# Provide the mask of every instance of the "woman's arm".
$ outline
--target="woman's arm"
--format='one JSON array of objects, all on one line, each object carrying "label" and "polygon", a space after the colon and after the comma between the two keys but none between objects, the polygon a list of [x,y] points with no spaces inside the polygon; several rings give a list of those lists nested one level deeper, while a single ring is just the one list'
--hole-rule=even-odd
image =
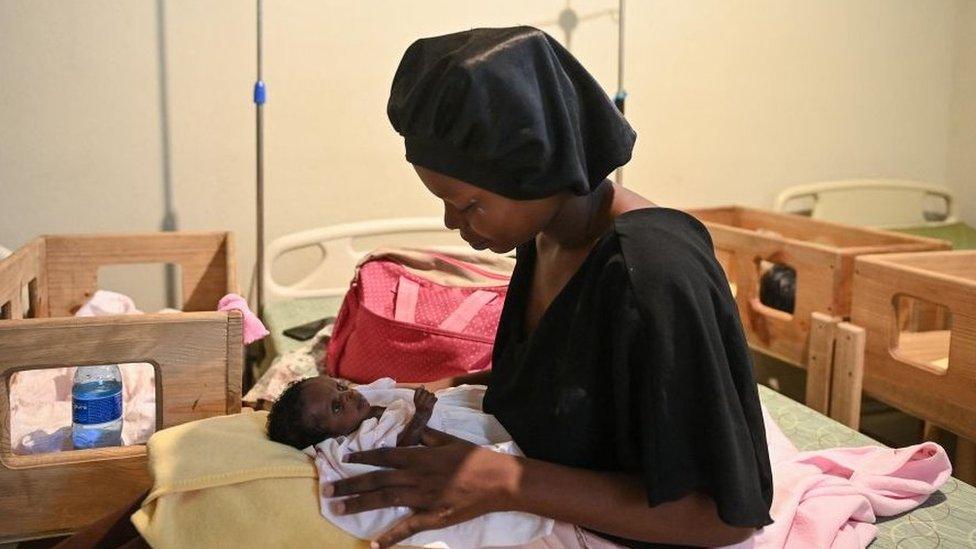
[{"label": "woman's arm", "polygon": [[427,383],[396,383],[397,388],[416,388],[422,386],[431,391],[435,391],[467,384],[474,385],[487,385],[490,375],[490,369],[454,377],[445,378]]},{"label": "woman's arm", "polygon": [[526,458],[514,458],[519,462],[515,468],[518,479],[512,499],[513,509],[549,517],[625,538],[650,542],[708,546],[727,545],[744,541],[755,529],[730,526],[722,522],[712,499],[702,494],[690,494],[679,499],[652,507],[648,506],[644,480],[638,475],[602,472],[574,468]]},{"label": "woman's arm", "polygon": [[339,481],[326,487],[326,496],[355,496],[339,503],[346,514],[399,505],[411,506],[415,512],[378,538],[378,547],[390,546],[420,531],[445,527],[491,512],[502,511],[523,511],[553,518],[622,537],[652,542],[711,546],[732,544],[747,539],[754,529],[728,526],[720,520],[712,500],[704,495],[692,494],[675,501],[648,507],[643,480],[633,475],[584,470],[498,453],[427,428],[423,441],[430,448],[401,448],[376,450],[350,455],[348,461],[392,468]]}]

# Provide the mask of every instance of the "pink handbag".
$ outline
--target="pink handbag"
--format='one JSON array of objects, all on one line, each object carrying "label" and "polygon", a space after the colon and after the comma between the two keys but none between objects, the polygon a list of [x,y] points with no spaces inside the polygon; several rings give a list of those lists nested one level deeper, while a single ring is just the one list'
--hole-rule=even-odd
[{"label": "pink handbag", "polygon": [[400,382],[427,382],[490,368],[492,348],[514,262],[511,258],[473,252],[448,252],[418,249],[380,249],[370,254],[361,261],[339,312],[328,347],[326,362],[329,375],[360,383],[368,383],[383,377],[390,377]]}]

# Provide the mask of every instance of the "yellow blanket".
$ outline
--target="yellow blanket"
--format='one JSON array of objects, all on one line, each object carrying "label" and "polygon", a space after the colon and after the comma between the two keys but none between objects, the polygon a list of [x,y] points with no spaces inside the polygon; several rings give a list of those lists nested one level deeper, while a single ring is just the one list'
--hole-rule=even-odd
[{"label": "yellow blanket", "polygon": [[152,547],[294,547],[312,544],[319,547],[350,548],[368,547],[368,543],[356,539],[335,527],[319,514],[317,471],[311,459],[300,451],[267,440],[264,429],[267,414],[263,412],[246,412],[237,415],[217,417],[181,425],[158,432],[148,442],[149,464],[154,480],[154,486],[140,509],[130,520]]}]

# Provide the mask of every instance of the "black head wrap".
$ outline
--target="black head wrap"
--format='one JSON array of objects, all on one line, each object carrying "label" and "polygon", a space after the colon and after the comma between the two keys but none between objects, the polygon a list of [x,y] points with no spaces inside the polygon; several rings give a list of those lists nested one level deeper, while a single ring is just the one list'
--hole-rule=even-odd
[{"label": "black head wrap", "polygon": [[630,160],[636,134],[597,82],[568,51],[546,33],[532,27],[484,28],[417,40],[406,50],[394,77],[387,112],[394,129],[405,138],[407,161],[511,198],[524,200],[547,197],[566,189],[578,194],[586,194],[598,186],[612,171]]}]

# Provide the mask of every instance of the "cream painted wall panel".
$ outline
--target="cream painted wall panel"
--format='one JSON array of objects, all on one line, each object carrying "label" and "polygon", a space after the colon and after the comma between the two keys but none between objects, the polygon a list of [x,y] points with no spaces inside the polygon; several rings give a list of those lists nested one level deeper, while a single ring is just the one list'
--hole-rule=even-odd
[{"label": "cream painted wall panel", "polygon": [[[446,33],[476,26],[500,26],[552,20],[564,5],[563,1],[468,3],[463,11],[456,2],[429,2],[421,3],[387,2],[352,3],[339,10],[323,11],[306,2],[281,3],[269,14],[268,77],[272,96],[269,105],[269,199],[275,206],[275,227],[285,232],[336,221],[356,220],[379,215],[436,213],[435,204],[420,185],[409,165],[404,162],[402,141],[390,127],[385,111],[391,80],[403,51],[415,38]],[[606,18],[582,25],[575,37],[578,53],[587,59],[595,49],[593,69],[607,85],[615,84],[615,28],[613,20]],[[612,2],[581,2],[580,11]]]},{"label": "cream painted wall panel", "polygon": [[953,57],[954,74],[950,118],[949,153],[947,164],[948,182],[956,191],[960,203],[959,207],[961,216],[976,227],[976,0],[957,0],[958,11],[955,20],[955,32],[956,46]]},{"label": "cream painted wall panel", "polygon": [[[639,135],[634,161],[626,169],[625,182],[663,204],[682,206],[736,202],[767,207],[782,186],[819,180],[868,176],[887,176],[946,181],[966,198],[972,223],[974,197],[963,189],[975,176],[967,120],[976,99],[964,76],[971,71],[970,43],[961,38],[959,12],[972,19],[972,0],[859,0],[628,1],[627,113]],[[254,75],[254,3],[231,0],[107,1],[0,0],[0,243],[15,247],[38,233],[158,229],[162,220],[166,152],[179,226],[188,229],[230,229],[237,233],[241,281],[248,280],[255,255],[253,243],[254,116],[249,94]],[[331,223],[397,215],[438,215],[438,204],[423,191],[403,157],[402,142],[390,127],[384,112],[390,81],[403,50],[416,38],[468,28],[554,21],[565,0],[480,2],[432,1],[319,2],[280,0],[265,2],[265,73],[270,100],[266,108],[268,237]],[[605,15],[581,23],[573,37],[574,52],[612,95],[616,85],[616,21]],[[161,109],[157,6],[165,7],[166,109]],[[574,0],[571,5],[582,15],[613,9],[616,1]],[[147,279],[142,288],[147,295],[160,288],[159,279]],[[562,40],[558,26],[543,27]]]},{"label": "cream painted wall panel", "polygon": [[[95,231],[157,231],[162,219],[161,165],[156,55],[155,10],[152,2],[122,2],[112,3],[41,1],[0,1],[0,243],[15,248],[38,234]],[[103,279],[109,286],[130,292],[141,287],[154,287],[148,306],[162,306],[163,269],[138,269],[138,280],[126,284],[124,274]]]},{"label": "cream painted wall panel", "polygon": [[785,186],[822,180],[872,176],[894,176],[944,182],[948,100],[953,3],[932,0],[923,2],[830,0],[814,2],[749,1],[732,3],[719,0],[688,2],[632,2],[629,73],[642,75],[631,80],[632,105],[628,115],[640,132],[639,151],[625,180],[661,202],[682,205],[740,203],[770,206],[776,193]]}]

